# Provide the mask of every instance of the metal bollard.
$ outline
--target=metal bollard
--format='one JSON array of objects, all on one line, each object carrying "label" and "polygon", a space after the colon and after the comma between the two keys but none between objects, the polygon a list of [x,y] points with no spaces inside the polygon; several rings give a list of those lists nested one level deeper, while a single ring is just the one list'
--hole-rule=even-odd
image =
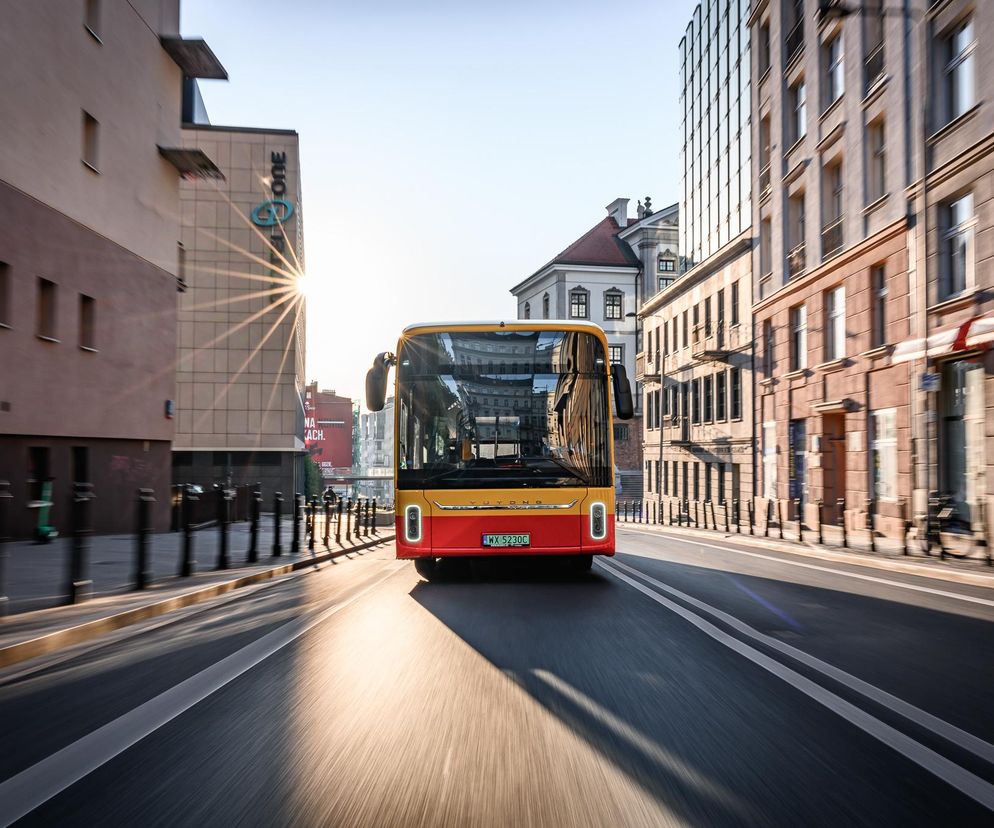
[{"label": "metal bollard", "polygon": [[323,529],[323,544],[326,549],[330,549],[330,519],[332,503],[330,494],[326,493],[323,499],[323,518],[324,522]]},{"label": "metal bollard", "polygon": [[257,563],[258,559],[258,538],[262,499],[261,494],[261,484],[257,482],[255,490],[251,493],[250,500],[250,539],[247,555],[246,563],[251,564]]},{"label": "metal bollard", "polygon": [[718,531],[716,516],[716,509],[714,500],[709,501],[711,505],[712,521],[712,528],[716,531]]},{"label": "metal bollard", "polygon": [[700,528],[699,511],[699,501],[695,500],[694,505],[694,528]]},{"label": "metal bollard", "polygon": [[869,544],[871,553],[876,553],[875,526],[875,500],[871,497],[866,498],[867,512],[867,520],[870,542]]},{"label": "metal bollard", "polygon": [[818,542],[819,546],[824,544],[823,531],[823,517],[822,519],[823,501],[821,498],[816,501],[816,512],[817,524]]},{"label": "metal bollard", "polygon": [[668,500],[667,507],[668,525],[673,526],[673,519],[672,500]]},{"label": "metal bollard", "polygon": [[11,502],[13,498],[10,488],[10,483],[6,480],[0,480],[0,619],[7,614],[8,602],[5,585],[6,565],[8,554],[6,550],[9,539],[9,518]]},{"label": "metal bollard", "polygon": [[764,523],[764,538],[769,537],[769,528],[772,522],[773,514],[773,499],[767,499],[767,504],[766,515]]},{"label": "metal bollard", "polygon": [[727,499],[724,504],[725,526],[725,530],[726,534],[730,534],[730,525],[729,504]]},{"label": "metal bollard", "polygon": [[75,603],[85,597],[92,587],[92,581],[85,577],[87,573],[87,554],[89,550],[89,539],[92,532],[90,513],[90,503],[94,497],[92,484],[77,482],[73,484],[72,515],[72,544],[70,557],[67,589],[68,603]]},{"label": "metal bollard", "polygon": [[376,519],[377,517],[377,501],[375,497],[372,501],[372,532],[374,536],[378,534]]},{"label": "metal bollard", "polygon": [[230,493],[223,485],[216,485],[217,511],[217,518],[219,534],[219,551],[216,566],[217,571],[229,568],[229,553],[230,507]]},{"label": "metal bollard", "polygon": [[842,531],[842,548],[848,548],[847,529],[845,515],[845,497],[839,497],[836,502],[837,506],[840,524]]},{"label": "metal bollard", "polygon": [[336,545],[341,545],[341,528],[343,508],[343,500],[339,498],[336,505],[336,520],[335,541]]},{"label": "metal bollard", "polygon": [[153,532],[152,515],[152,505],[155,501],[153,488],[138,488],[138,497],[136,543],[135,590],[142,590],[151,582],[152,576],[149,566],[149,547],[151,536]]},{"label": "metal bollard", "polygon": [[755,504],[753,499],[751,496],[747,502],[747,508],[749,520],[749,534],[754,536],[755,520]]},{"label": "metal bollard", "polygon": [[368,498],[365,502],[364,511],[364,532],[363,536],[368,537],[370,533],[370,501]]},{"label": "metal bollard", "polygon": [[307,550],[313,554],[315,549],[315,537],[316,533],[315,529],[317,508],[316,507],[316,499],[312,496],[306,503],[305,508],[308,526],[309,530],[307,542]]},{"label": "metal bollard", "polygon": [[903,498],[901,503],[902,519],[904,530],[902,541],[902,551],[904,556],[910,556],[910,550],[909,539],[912,522],[910,518],[910,509],[908,501]]},{"label": "metal bollard", "polygon": [[356,506],[356,513],[354,519],[354,536],[356,540],[360,540],[361,536],[362,510],[362,504],[361,499],[357,498],[355,506]]},{"label": "metal bollard", "polygon": [[272,557],[280,557],[282,554],[281,529],[283,496],[281,492],[274,492],[274,539],[272,547]]},{"label": "metal bollard", "polygon": [[803,518],[801,500],[799,497],[794,499],[795,514],[797,521],[798,542],[803,542]]},{"label": "metal bollard", "polygon": [[192,493],[192,486],[188,484],[181,489],[181,521],[183,534],[181,558],[179,576],[184,577],[190,576],[196,568],[196,563],[192,525],[192,503],[199,499]]},{"label": "metal bollard", "polygon": [[300,550],[300,516],[302,495],[298,493],[293,494],[292,515],[292,525],[290,554],[297,554]]},{"label": "metal bollard", "polygon": [[351,531],[352,509],[353,503],[351,498],[348,498],[345,510],[346,520],[346,528],[345,541],[351,541]]},{"label": "metal bollard", "polygon": [[779,499],[777,499],[777,519],[779,539],[784,539],[783,526],[784,523],[783,518],[783,502]]}]

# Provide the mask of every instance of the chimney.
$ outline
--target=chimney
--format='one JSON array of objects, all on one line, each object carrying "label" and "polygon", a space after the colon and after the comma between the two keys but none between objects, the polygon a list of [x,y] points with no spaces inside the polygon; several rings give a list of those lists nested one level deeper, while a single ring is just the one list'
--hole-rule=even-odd
[{"label": "chimney", "polygon": [[627,226],[628,214],[628,205],[629,199],[625,198],[617,198],[606,207],[609,216],[614,218],[620,228],[624,228]]}]

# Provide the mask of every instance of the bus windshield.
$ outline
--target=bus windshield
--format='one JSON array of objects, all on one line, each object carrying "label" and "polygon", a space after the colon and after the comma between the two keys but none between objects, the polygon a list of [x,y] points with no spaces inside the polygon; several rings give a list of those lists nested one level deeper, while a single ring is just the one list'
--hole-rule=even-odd
[{"label": "bus windshield", "polygon": [[397,481],[398,489],[611,486],[610,427],[605,354],[600,339],[587,331],[539,330],[535,331],[461,331],[415,334],[404,341],[398,357],[397,423],[398,427]]}]

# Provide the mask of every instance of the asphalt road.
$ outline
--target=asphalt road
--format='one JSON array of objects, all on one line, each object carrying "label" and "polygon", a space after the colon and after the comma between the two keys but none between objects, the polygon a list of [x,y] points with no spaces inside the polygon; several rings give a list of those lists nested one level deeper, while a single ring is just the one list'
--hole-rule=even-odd
[{"label": "asphalt road", "polygon": [[152,624],[48,661],[0,672],[0,823],[22,816],[24,824],[259,825],[991,825],[994,819],[994,590],[764,552],[622,529],[618,556],[579,578],[546,568],[511,566],[455,568],[438,582],[426,583],[389,546]]}]

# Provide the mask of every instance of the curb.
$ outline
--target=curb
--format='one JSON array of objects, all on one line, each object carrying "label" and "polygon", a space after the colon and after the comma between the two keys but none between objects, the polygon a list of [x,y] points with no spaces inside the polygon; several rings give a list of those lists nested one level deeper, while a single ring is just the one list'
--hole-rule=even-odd
[{"label": "curb", "polygon": [[769,538],[760,539],[750,535],[728,534],[722,532],[702,534],[701,530],[683,529],[645,524],[619,523],[617,527],[631,529],[648,534],[658,534],[695,539],[720,541],[805,557],[869,568],[895,572],[974,586],[994,588],[994,574],[990,575],[972,572],[959,572],[937,566],[925,566],[908,561],[866,557],[857,554],[820,548],[805,542],[803,546]]},{"label": "curb", "polygon": [[245,586],[268,580],[383,543],[393,541],[396,535],[390,534],[344,549],[325,552],[203,587],[152,603],[130,609],[0,648],[0,669],[5,667],[81,643],[110,632],[199,603]]}]

